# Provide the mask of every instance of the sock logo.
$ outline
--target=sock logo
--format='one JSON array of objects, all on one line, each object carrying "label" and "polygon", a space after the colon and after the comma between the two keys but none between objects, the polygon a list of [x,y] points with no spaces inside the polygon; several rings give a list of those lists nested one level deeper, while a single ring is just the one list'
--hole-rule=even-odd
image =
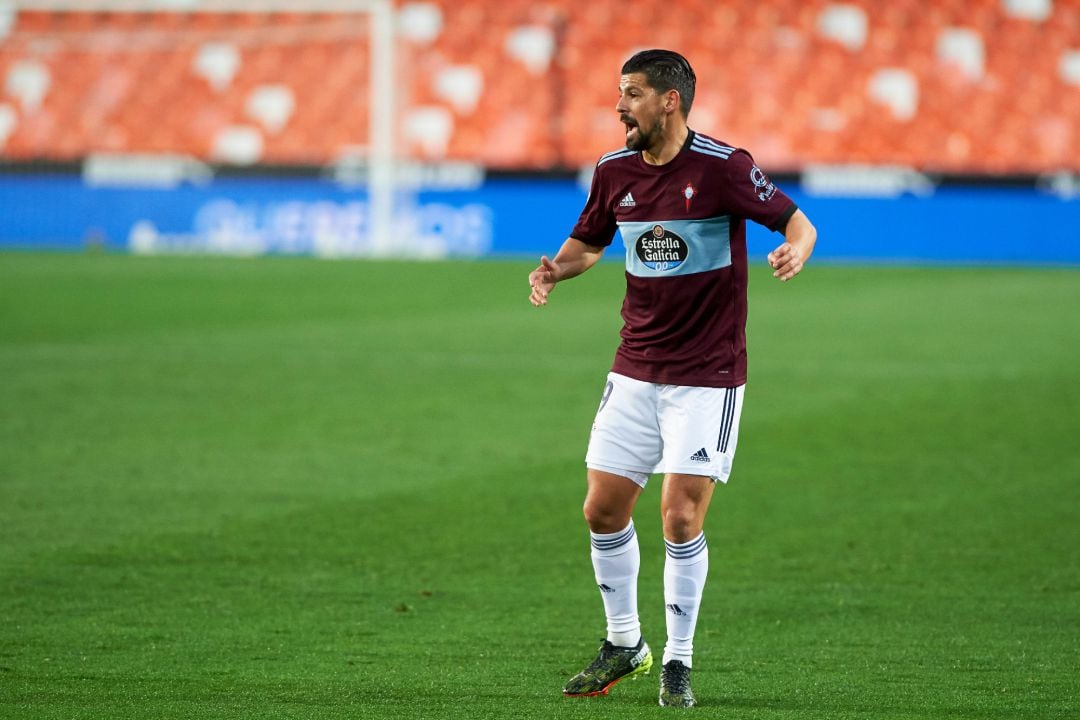
[{"label": "sock logo", "polygon": [[687,613],[681,609],[681,607],[677,604],[673,603],[671,604],[667,604],[666,607],[673,615],[678,616],[686,616]]},{"label": "sock logo", "polygon": [[611,587],[601,583],[602,584],[598,584],[598,587],[602,593],[610,593],[615,592],[615,589]]}]

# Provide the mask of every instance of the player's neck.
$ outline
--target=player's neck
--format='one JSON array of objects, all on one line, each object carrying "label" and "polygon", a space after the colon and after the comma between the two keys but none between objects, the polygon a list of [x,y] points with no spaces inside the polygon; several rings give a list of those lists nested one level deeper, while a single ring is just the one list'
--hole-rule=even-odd
[{"label": "player's neck", "polygon": [[666,127],[658,147],[642,150],[642,157],[647,164],[654,165],[663,165],[674,159],[681,150],[686,142],[689,133],[689,129],[685,122],[673,122]]}]

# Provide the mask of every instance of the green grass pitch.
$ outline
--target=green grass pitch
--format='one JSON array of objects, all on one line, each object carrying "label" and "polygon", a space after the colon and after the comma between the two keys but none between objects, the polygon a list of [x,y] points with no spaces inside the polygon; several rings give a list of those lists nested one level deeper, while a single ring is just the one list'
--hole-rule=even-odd
[{"label": "green grass pitch", "polygon": [[[673,713],[656,705],[657,674],[618,685],[606,699],[566,700],[559,693],[563,681],[592,657],[605,631],[581,513],[584,446],[618,335],[623,272],[609,263],[556,290],[547,309],[527,304],[526,261],[424,263],[214,259],[0,253],[0,718],[655,718]],[[723,718],[991,719],[1076,718],[1080,704],[1080,272],[1064,269],[853,267],[814,265],[787,286],[774,281],[760,262],[751,278],[750,379],[733,481],[718,491],[707,523],[712,566],[696,643],[695,716]],[[636,517],[643,557],[640,594],[644,631],[656,652],[663,646],[662,546],[655,484],[644,495]]]}]

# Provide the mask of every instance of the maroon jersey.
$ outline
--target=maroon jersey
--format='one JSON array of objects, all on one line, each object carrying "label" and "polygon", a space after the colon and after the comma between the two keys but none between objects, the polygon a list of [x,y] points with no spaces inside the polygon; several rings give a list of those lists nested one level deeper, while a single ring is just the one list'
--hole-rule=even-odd
[{"label": "maroon jersey", "polygon": [[797,207],[755,164],[749,153],[692,131],[675,159],[660,167],[646,163],[639,152],[625,149],[603,155],[597,164],[588,201],[570,236],[592,246],[609,246],[618,229],[626,250],[626,294],[622,310],[624,324],[612,371],[647,382],[708,387],[734,387],[746,383],[747,255],[744,221],[748,218],[775,231],[782,231]]}]

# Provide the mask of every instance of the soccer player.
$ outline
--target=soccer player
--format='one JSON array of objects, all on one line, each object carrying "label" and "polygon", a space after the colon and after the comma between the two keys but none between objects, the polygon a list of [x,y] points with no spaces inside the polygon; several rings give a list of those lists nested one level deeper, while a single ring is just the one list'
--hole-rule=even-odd
[{"label": "soccer player", "polygon": [[633,56],[622,66],[617,111],[625,129],[625,148],[602,155],[597,164],[588,200],[571,234],[553,259],[544,256],[529,276],[531,304],[543,307],[557,283],[583,274],[598,261],[618,231],[625,247],[626,287],[621,338],[594,422],[586,454],[587,486],[583,512],[590,531],[592,564],[606,615],[607,636],[594,660],[563,687],[565,696],[603,695],[622,678],[648,672],[654,660],[641,632],[637,604],[639,549],[631,512],[651,473],[662,473],[661,512],[666,553],[664,577],[667,641],[663,651],[659,704],[688,708],[696,702],[690,685],[694,634],[708,566],[708,548],[702,528],[715,484],[728,481],[735,452],[746,379],[747,259],[745,224],[747,218],[784,235],[784,241],[767,256],[775,278],[785,282],[799,274],[815,246],[816,230],[803,212],[761,170],[748,152],[689,129],[687,122],[697,79],[685,57],[668,50],[645,50]]}]

